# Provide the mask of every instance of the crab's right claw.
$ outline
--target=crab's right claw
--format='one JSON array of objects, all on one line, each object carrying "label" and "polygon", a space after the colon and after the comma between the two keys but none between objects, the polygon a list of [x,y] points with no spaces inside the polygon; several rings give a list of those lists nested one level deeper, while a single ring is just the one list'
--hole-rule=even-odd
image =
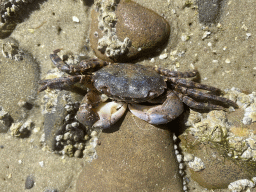
[{"label": "crab's right claw", "polygon": [[141,105],[137,104],[130,104],[129,107],[130,111],[137,117],[141,119],[146,121],[151,124],[165,124],[175,119],[176,118],[183,112],[184,108],[183,104],[180,100],[176,95],[175,93],[171,92],[170,92],[167,97],[165,101],[162,105],[148,106]]},{"label": "crab's right claw", "polygon": [[101,103],[96,109],[97,113],[99,117],[99,120],[94,123],[92,127],[105,129],[111,127],[111,125],[115,124],[124,114],[127,108],[127,104],[119,102],[115,102],[113,101],[111,102],[105,103]]},{"label": "crab's right claw", "polygon": [[114,102],[109,102],[105,103],[100,103],[98,107],[92,108],[92,107],[85,104],[81,105],[79,110],[77,113],[77,120],[85,126],[105,129],[116,123],[123,115],[125,112],[127,108],[127,104]]}]

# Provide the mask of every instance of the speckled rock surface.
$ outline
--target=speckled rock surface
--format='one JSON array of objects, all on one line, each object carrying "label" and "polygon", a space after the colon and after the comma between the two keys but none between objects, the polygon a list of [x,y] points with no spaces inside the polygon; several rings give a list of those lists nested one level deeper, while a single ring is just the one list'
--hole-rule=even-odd
[{"label": "speckled rock surface", "polygon": [[[211,111],[208,113],[201,113],[191,110],[187,119],[185,118],[186,131],[179,136],[181,140],[181,148],[184,154],[189,170],[188,175],[201,186],[210,189],[224,189],[230,187],[236,188],[229,183],[237,182],[238,180],[247,179],[250,181],[256,174],[255,138],[256,128],[255,122],[250,123],[250,124],[243,120],[248,111],[247,108],[252,109],[247,106],[253,106],[255,101],[255,92],[247,95],[232,88],[231,90],[227,91],[225,96],[236,101],[240,108],[233,111],[226,112],[222,111]],[[237,185],[242,185],[244,182],[239,181]],[[193,156],[193,158],[189,160],[188,156]]]},{"label": "speckled rock surface", "polygon": [[194,146],[189,148],[186,146],[187,152],[188,152],[199,158],[203,161],[205,168],[200,171],[195,171],[192,169],[190,169],[192,179],[200,184],[202,187],[210,189],[223,189],[227,188],[230,183],[240,179],[250,179],[256,175],[254,163],[249,163],[245,161],[238,160],[228,157],[225,153],[225,148],[219,145],[214,144],[210,142],[206,143],[200,143],[191,135],[182,136],[178,138],[182,139],[183,145],[187,145]]},{"label": "speckled rock surface", "polygon": [[182,179],[178,172],[178,165],[174,151],[172,137],[169,131],[155,127],[133,116],[128,112],[123,121],[120,121],[106,132],[101,133],[99,140],[101,144],[96,149],[98,154],[98,158],[85,166],[85,167],[80,174],[76,186],[77,192],[88,191],[114,191],[118,189],[118,191],[182,191]]},{"label": "speckled rock surface", "polygon": [[[64,95],[67,94],[66,91],[62,91],[61,93],[57,94],[55,99],[56,99],[54,109],[51,111],[46,112],[44,115],[44,125],[45,141],[46,143],[51,149],[56,150],[56,135],[63,130],[64,124],[64,120],[67,114],[68,114],[65,108],[65,105],[67,104],[67,100],[66,102]],[[53,101],[52,104],[47,104],[52,107],[49,108],[53,108]]]},{"label": "speckled rock surface", "polygon": [[2,51],[0,58],[0,69],[1,73],[0,78],[0,106],[2,106],[6,112],[8,112],[14,121],[18,121],[22,119],[27,116],[29,111],[27,106],[20,104],[23,102],[33,104],[36,98],[37,94],[38,83],[39,77],[39,67],[37,62],[33,58],[31,54],[25,51],[21,50],[17,41],[12,38],[8,38],[1,41]]},{"label": "speckled rock surface", "polygon": [[215,23],[217,20],[218,15],[220,11],[220,0],[198,0],[198,7],[199,17],[199,21],[206,24]]},{"label": "speckled rock surface", "polygon": [[[135,58],[138,58],[144,55],[149,55],[150,52],[154,52],[165,44],[167,43],[170,32],[170,27],[167,21],[162,17],[151,10],[145,8],[140,5],[129,0],[121,0],[117,5],[114,12],[110,12],[111,14],[115,13],[114,19],[115,19],[112,29],[107,29],[114,31],[115,35],[103,34],[106,33],[103,29],[99,29],[99,13],[95,11],[95,7],[91,12],[92,19],[90,33],[90,38],[91,46],[95,53],[97,57],[105,60],[119,62],[130,61]],[[126,49],[122,51],[125,53],[119,53],[113,56],[107,56],[108,54],[106,52],[108,48],[107,46],[112,46],[115,42],[108,42],[114,38],[111,36],[113,36],[122,42],[128,38],[129,42]],[[105,43],[100,49],[98,43],[100,39],[104,39]],[[112,48],[113,50],[117,49],[116,47]],[[110,40],[105,40],[107,37]]]}]

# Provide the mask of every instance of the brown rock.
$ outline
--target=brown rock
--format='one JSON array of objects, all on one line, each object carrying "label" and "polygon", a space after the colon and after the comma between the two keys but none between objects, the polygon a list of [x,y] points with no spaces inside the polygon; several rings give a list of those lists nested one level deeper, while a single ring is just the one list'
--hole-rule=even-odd
[{"label": "brown rock", "polygon": [[76,192],[95,191],[99,192],[104,191],[170,191],[177,192],[182,191],[182,179],[179,173],[178,164],[174,152],[172,135],[168,130],[156,127],[145,122],[133,116],[128,112],[123,121],[118,123],[108,130],[100,135],[100,139],[101,145],[96,148],[98,156],[98,158],[90,163],[86,164],[77,181]]},{"label": "brown rock", "polygon": [[190,153],[199,158],[204,162],[205,168],[201,171],[194,171],[190,169],[192,179],[198,183],[203,187],[210,189],[223,189],[227,188],[230,183],[242,179],[250,179],[255,176],[255,166],[253,162],[244,161],[228,157],[225,150],[220,144],[209,142],[199,143],[193,135],[189,134],[184,134],[178,137],[181,139],[182,145],[182,149]]},{"label": "brown rock", "polygon": [[130,41],[127,49],[124,54],[119,55],[111,57],[107,57],[105,52],[102,49],[101,51],[97,49],[98,45],[98,40],[103,37],[103,32],[98,27],[98,22],[99,12],[96,12],[94,8],[91,13],[92,20],[91,25],[90,38],[91,46],[95,53],[98,58],[109,61],[120,62],[124,62],[129,61],[156,51],[158,47],[159,48],[163,47],[168,41],[169,36],[170,32],[170,27],[167,21],[163,18],[151,10],[147,9],[132,1],[128,0],[121,0],[117,6],[115,11],[116,19],[117,19],[114,28],[116,28],[116,35],[118,39],[122,42],[128,37]]}]

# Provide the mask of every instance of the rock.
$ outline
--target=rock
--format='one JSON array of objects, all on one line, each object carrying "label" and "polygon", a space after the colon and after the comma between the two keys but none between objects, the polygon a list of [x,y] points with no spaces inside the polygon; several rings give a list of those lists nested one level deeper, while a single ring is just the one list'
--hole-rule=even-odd
[{"label": "rock", "polygon": [[202,187],[210,189],[223,189],[227,188],[230,183],[240,179],[251,179],[255,174],[255,165],[253,165],[253,162],[249,162],[243,161],[229,157],[225,153],[225,149],[221,145],[215,144],[211,142],[206,143],[199,143],[194,136],[190,135],[183,135],[179,137],[183,145],[183,150],[185,144],[186,151],[192,154],[196,157],[201,159],[203,161],[205,168],[200,171],[195,171],[192,169],[190,169],[191,176],[193,180],[200,184]]},{"label": "rock", "polygon": [[170,26],[166,20],[151,10],[147,9],[132,1],[128,0],[122,0],[117,4],[113,4],[109,1],[110,5],[98,2],[91,13],[92,20],[91,25],[90,38],[91,46],[98,58],[108,61],[115,62],[125,62],[148,54],[155,51],[167,42],[170,34]]},{"label": "rock", "polygon": [[[194,158],[187,161],[190,168],[189,173],[194,181],[195,181],[204,188],[213,189],[223,189],[228,188],[229,184],[238,180],[245,179],[251,180],[256,174],[256,168],[255,164],[256,158],[256,151],[255,142],[256,138],[255,133],[255,128],[256,124],[254,122],[250,125],[245,125],[241,124],[244,113],[244,109],[240,108],[233,112],[227,113],[223,111],[211,111],[207,114],[203,114],[193,111],[191,113],[187,119],[186,125],[187,127],[186,131],[179,136],[181,143],[181,148],[184,153],[192,155]],[[196,159],[200,159],[200,164],[196,163],[197,167],[190,166]],[[202,169],[195,169],[200,165]]]},{"label": "rock", "polygon": [[0,39],[6,38],[7,37],[12,33],[16,26],[16,24],[14,23],[9,23],[11,22],[5,23],[1,23],[0,21]]},{"label": "rock", "polygon": [[163,191],[182,191],[182,179],[179,173],[178,163],[174,151],[172,135],[168,130],[163,127],[156,127],[145,122],[131,115],[128,111],[123,121],[120,121],[111,128],[102,133],[99,138],[101,144],[96,148],[98,156],[98,159],[94,160],[90,163],[86,164],[85,167],[80,174],[77,181],[76,188],[76,192],[89,191],[104,191],[108,188],[108,191],[135,191]]},{"label": "rock", "polygon": [[11,135],[17,137],[26,138],[24,137],[29,137],[34,126],[34,124],[31,119],[28,119],[24,124],[21,120],[21,122],[13,123],[10,128]]},{"label": "rock", "polygon": [[4,110],[0,105],[0,133],[6,133],[9,129],[11,125],[12,121],[12,119],[8,112],[4,111]]},{"label": "rock", "polygon": [[219,13],[220,5],[220,1],[218,0],[199,0],[198,2],[199,20],[201,22],[206,24],[215,23]]},{"label": "rock", "polygon": [[34,185],[34,176],[32,175],[28,175],[30,176],[27,176],[25,183],[25,189],[31,189]]},{"label": "rock", "polygon": [[60,132],[64,132],[65,128],[64,120],[68,113],[65,107],[67,103],[67,100],[65,99],[69,92],[65,91],[60,91],[62,92],[57,92],[57,94],[52,94],[45,96],[43,100],[47,102],[43,104],[45,109],[43,110],[44,116],[45,122],[44,120],[44,125],[45,141],[46,143],[51,149],[56,150],[56,137]]},{"label": "rock", "polygon": [[[81,99],[81,95],[68,92],[70,91],[64,90],[53,89],[51,90],[46,90],[42,99],[42,113],[44,116],[44,132],[45,136],[43,142],[45,142],[50,149],[58,151],[63,150],[61,153],[69,156],[70,157],[76,156],[77,157],[82,157],[80,150],[84,149],[85,143],[86,141],[85,137],[86,133],[86,128],[76,120],[75,116],[79,106],[79,102]],[[47,76],[59,75],[58,73],[54,74],[52,72],[57,70],[50,70]]]},{"label": "rock", "polygon": [[0,105],[8,112],[15,122],[22,120],[27,116],[30,110],[19,106],[18,104],[21,99],[29,103],[33,104],[35,99],[37,95],[37,91],[39,76],[39,69],[38,65],[33,58],[32,55],[23,50],[19,47],[19,43],[13,38],[8,38],[1,41],[1,54],[4,54],[0,58],[1,65],[0,66],[1,75],[0,76]]}]

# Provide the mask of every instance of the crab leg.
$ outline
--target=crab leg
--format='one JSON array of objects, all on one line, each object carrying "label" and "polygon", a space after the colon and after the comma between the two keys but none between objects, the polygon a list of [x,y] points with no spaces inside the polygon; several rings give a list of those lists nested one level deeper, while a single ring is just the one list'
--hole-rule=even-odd
[{"label": "crab leg", "polygon": [[52,89],[60,89],[68,87],[75,84],[76,83],[80,82],[81,83],[85,83],[89,85],[91,84],[91,76],[89,75],[77,75],[75,76],[61,77],[52,79],[40,80],[38,83],[42,85],[42,87],[40,87],[38,91],[41,92],[47,89],[47,87],[51,88]]},{"label": "crab leg", "polygon": [[191,98],[180,93],[176,93],[179,97],[185,104],[191,108],[195,109],[212,110],[224,110],[224,107],[217,105],[216,105],[209,103],[204,103],[198,102]]},{"label": "crab leg", "polygon": [[77,120],[85,126],[90,127],[101,128],[106,129],[104,128],[109,128],[112,124],[116,123],[123,115],[126,110],[127,106],[127,105],[123,103],[111,102],[103,103],[107,98],[101,96],[103,95],[95,91],[91,91],[86,94],[81,103],[79,109],[77,113]]},{"label": "crab leg", "polygon": [[182,79],[171,77],[167,77],[167,79],[171,81],[173,84],[182,86],[190,88],[196,88],[200,89],[207,90],[211,91],[216,92],[220,91],[220,89],[210,86],[203,84],[198,83],[184,79]]},{"label": "crab leg", "polygon": [[146,121],[151,124],[165,124],[175,119],[176,118],[183,112],[184,108],[183,104],[179,98],[175,93],[171,91],[167,93],[167,97],[165,101],[162,105],[148,106],[141,105],[137,104],[129,104],[129,108],[132,113],[139,118]]},{"label": "crab leg", "polygon": [[[223,104],[227,104],[236,108],[238,108],[237,104],[234,102],[226,98],[215,95],[209,94],[196,90],[184,87],[176,87],[175,90],[177,90],[181,92],[186,95],[191,96],[196,99],[206,100],[207,99],[214,101],[222,102]],[[183,100],[187,100],[186,102],[189,100],[187,99],[181,99]],[[216,107],[215,107],[211,109],[216,109]],[[208,106],[207,108],[209,108]]]},{"label": "crab leg", "polygon": [[81,61],[79,64],[75,65],[69,65],[64,62],[57,54],[60,50],[61,49],[56,49],[58,50],[53,51],[53,54],[50,54],[50,58],[55,66],[60,70],[67,73],[71,74],[78,73],[82,73],[90,69],[98,67],[101,67],[109,64],[109,63],[99,59],[90,59]]}]

